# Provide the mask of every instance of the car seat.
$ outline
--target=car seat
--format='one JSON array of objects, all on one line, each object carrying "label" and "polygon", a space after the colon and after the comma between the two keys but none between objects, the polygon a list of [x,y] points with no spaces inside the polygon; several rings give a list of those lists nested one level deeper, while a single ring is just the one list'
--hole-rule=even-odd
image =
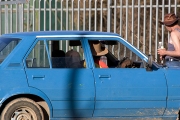
[{"label": "car seat", "polygon": [[52,52],[52,59],[51,57],[52,61],[52,68],[64,68],[65,66],[65,52],[62,50],[56,50]]}]

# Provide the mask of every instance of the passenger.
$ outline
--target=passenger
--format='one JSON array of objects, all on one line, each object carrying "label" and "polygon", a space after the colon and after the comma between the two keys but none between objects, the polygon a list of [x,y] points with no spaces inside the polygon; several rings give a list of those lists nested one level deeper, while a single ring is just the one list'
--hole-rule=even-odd
[{"label": "passenger", "polygon": [[105,55],[108,53],[107,47],[106,49],[104,45],[103,47],[99,41],[92,41],[94,42],[90,42],[90,46],[94,61],[96,69],[97,68],[108,68],[107,63],[107,59]]},{"label": "passenger", "polygon": [[167,51],[166,49],[158,49],[158,54],[160,55],[160,59],[165,58],[167,68],[168,67],[180,67],[180,61],[179,63],[180,59],[180,26],[178,25],[179,17],[178,17],[173,13],[169,13],[164,16],[164,21],[160,21],[160,22],[163,26],[164,24],[166,28],[170,33],[170,38],[168,43],[168,47]]},{"label": "passenger", "polygon": [[69,68],[83,68],[83,65],[82,65],[80,56],[78,52],[73,50],[69,50],[65,55],[66,59],[65,57],[66,61],[65,59],[66,63],[66,67]]}]

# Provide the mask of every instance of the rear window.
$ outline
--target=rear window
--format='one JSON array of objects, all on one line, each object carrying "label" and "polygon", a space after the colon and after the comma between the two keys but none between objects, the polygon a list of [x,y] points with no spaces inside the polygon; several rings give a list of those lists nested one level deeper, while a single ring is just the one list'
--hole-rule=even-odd
[{"label": "rear window", "polygon": [[20,41],[20,39],[16,38],[8,38],[0,37],[0,63],[4,62],[3,61],[11,52],[17,45]]}]

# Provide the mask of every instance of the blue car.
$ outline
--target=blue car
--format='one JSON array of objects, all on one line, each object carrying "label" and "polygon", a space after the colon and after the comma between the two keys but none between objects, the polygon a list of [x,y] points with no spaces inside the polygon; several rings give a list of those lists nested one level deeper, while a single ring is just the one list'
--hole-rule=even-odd
[{"label": "blue car", "polygon": [[[53,120],[77,118],[107,119],[128,119],[139,118],[143,119],[148,118],[160,118],[175,119],[179,117],[180,99],[180,77],[179,68],[170,68],[160,65],[153,61],[151,55],[147,56],[117,34],[105,32],[81,31],[41,31],[37,32],[26,32],[6,34],[0,36],[0,106],[1,120],[19,120],[23,119],[28,120]],[[99,61],[103,61],[104,67],[95,62],[95,58],[99,58]]]}]

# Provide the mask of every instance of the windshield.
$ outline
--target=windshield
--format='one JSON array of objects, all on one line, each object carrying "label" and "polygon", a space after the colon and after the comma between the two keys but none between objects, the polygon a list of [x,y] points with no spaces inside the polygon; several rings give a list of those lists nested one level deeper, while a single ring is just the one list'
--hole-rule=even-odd
[{"label": "windshield", "polygon": [[3,61],[11,52],[17,45],[19,43],[20,39],[16,38],[8,38],[0,37],[0,63],[4,62]]}]

